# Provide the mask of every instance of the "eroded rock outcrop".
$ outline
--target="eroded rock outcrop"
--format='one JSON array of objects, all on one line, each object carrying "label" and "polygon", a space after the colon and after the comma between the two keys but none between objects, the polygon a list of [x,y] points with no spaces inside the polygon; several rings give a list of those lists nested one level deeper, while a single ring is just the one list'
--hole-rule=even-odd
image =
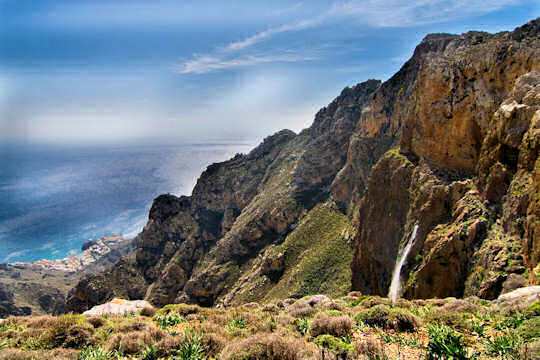
[{"label": "eroded rock outcrop", "polygon": [[[406,241],[415,223],[419,225],[418,238],[402,275],[405,279],[405,296],[421,298],[472,295],[493,299],[503,290],[536,282],[538,238],[536,231],[538,206],[534,199],[538,196],[537,178],[538,138],[538,72],[540,68],[540,21],[536,20],[512,32],[495,34],[471,32],[460,36],[441,35],[429,36],[418,46],[413,56],[397,74],[377,91],[358,125],[357,133],[364,137],[382,138],[395,134],[399,135],[395,148],[387,152],[373,168],[365,195],[359,203],[357,247],[353,264],[353,288],[384,295],[388,288],[390,274],[399,249]],[[401,86],[398,91],[392,84],[399,80]],[[398,162],[396,153],[402,157]]]}]

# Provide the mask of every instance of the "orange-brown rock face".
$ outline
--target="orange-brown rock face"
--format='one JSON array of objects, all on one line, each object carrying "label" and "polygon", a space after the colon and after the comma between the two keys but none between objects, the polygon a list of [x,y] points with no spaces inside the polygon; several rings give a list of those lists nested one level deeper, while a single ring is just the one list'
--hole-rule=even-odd
[{"label": "orange-brown rock face", "polygon": [[[478,294],[487,298],[492,298],[518,284],[539,282],[538,183],[538,142],[540,47],[540,21],[536,20],[512,32],[493,35],[482,33],[468,33],[461,36],[443,35],[428,36],[417,48],[414,55],[394,77],[382,85],[365,108],[353,138],[395,138],[396,147],[381,158],[371,171],[369,183],[359,206],[356,251],[352,266],[353,274],[353,288],[385,295],[398,251],[407,240],[415,223],[419,225],[418,236],[409,259],[402,271],[405,295],[411,297],[436,297]],[[392,153],[402,155],[402,162],[388,167],[388,159]],[[407,174],[398,180],[392,174],[405,165],[409,164]]]}]

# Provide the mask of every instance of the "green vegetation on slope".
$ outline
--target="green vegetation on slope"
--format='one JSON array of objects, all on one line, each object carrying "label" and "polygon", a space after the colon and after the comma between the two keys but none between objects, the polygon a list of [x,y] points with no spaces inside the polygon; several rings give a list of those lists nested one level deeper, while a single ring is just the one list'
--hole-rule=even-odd
[{"label": "green vegetation on slope", "polygon": [[347,217],[328,204],[324,204],[314,208],[304,217],[295,230],[288,235],[283,243],[272,250],[284,254],[285,271],[279,281],[268,293],[265,297],[266,300],[290,297],[301,297],[306,295],[322,293],[334,296],[345,295],[350,287],[351,272],[350,267],[353,252],[351,242],[353,238],[354,230]]}]

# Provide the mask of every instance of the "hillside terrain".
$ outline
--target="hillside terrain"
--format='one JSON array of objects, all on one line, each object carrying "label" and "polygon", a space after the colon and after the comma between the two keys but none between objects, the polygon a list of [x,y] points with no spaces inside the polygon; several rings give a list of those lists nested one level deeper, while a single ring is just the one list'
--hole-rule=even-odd
[{"label": "hillside terrain", "polygon": [[67,297],[67,309],[78,313],[115,297],[145,299],[158,306],[174,303],[195,303],[205,306],[230,305],[324,292],[339,297],[352,288],[366,294],[387,295],[398,253],[417,226],[413,247],[402,271],[405,298],[461,297],[475,294],[485,299],[495,299],[499,294],[540,281],[539,135],[540,77],[540,19],[509,32],[496,33],[470,32],[461,35],[435,34],[426,36],[403,67],[386,82],[370,80],[344,90],[334,101],[316,114],[313,126],[297,134],[285,129],[271,136],[247,155],[239,155],[228,161],[211,165],[200,177],[191,196],[162,195],[154,201],[146,227],[134,242],[135,250],[123,258],[109,271],[84,277]]},{"label": "hillside terrain", "polygon": [[168,305],[158,310],[148,306],[139,312],[122,315],[78,315],[14,317],[0,323],[0,359],[41,359],[45,358],[83,360],[135,359],[201,360],[206,359],[236,360],[259,359],[278,360],[427,359],[539,359],[540,353],[540,301],[531,302],[519,296],[510,301],[490,302],[477,298],[461,299],[401,300],[393,306],[388,299],[352,293],[344,297],[333,299],[323,295],[308,296],[301,299],[287,299],[267,302],[263,304],[252,303],[225,308],[208,308],[185,304]]}]

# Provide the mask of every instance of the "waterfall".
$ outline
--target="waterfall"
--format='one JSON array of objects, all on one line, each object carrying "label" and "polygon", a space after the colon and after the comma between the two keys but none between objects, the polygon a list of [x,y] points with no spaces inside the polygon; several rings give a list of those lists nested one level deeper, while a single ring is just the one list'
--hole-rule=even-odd
[{"label": "waterfall", "polygon": [[391,299],[392,303],[395,303],[400,295],[401,287],[400,274],[401,276],[401,270],[414,243],[416,239],[418,228],[418,224],[416,224],[406,245],[398,254],[394,268],[392,276],[391,284],[389,290],[388,297]]}]

